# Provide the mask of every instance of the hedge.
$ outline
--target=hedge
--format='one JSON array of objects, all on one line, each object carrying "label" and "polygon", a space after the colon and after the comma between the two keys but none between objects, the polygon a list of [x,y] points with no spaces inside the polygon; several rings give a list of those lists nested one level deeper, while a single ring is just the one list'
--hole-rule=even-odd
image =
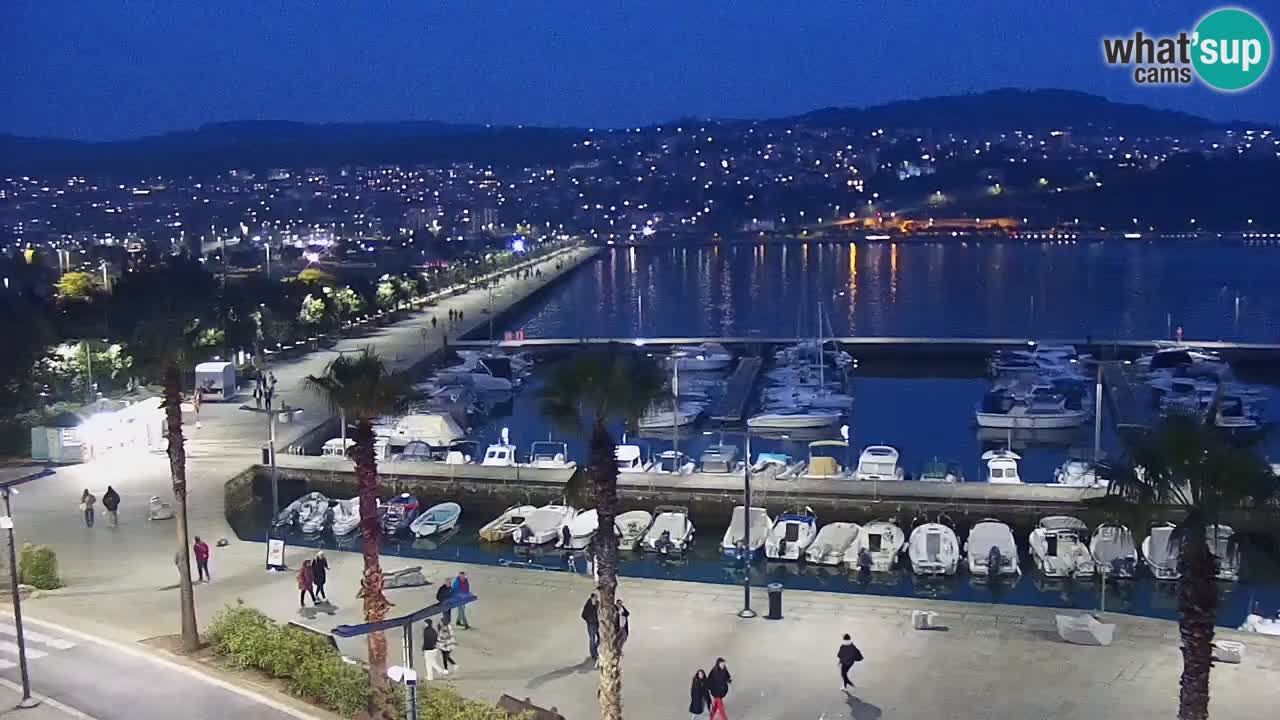
[{"label": "hedge", "polygon": [[[239,604],[220,611],[209,624],[206,637],[214,651],[225,658],[232,668],[258,670],[272,677],[287,680],[288,692],[351,718],[366,709],[370,694],[367,668],[347,663],[325,639],[312,633],[277,623],[258,610]],[[418,685],[418,720],[508,720],[511,716],[495,707],[463,698],[451,689]],[[404,698],[402,687],[395,685],[397,714],[403,718]]]},{"label": "hedge", "polygon": [[41,590],[49,590],[58,588],[62,586],[58,571],[56,553],[47,546],[24,543],[21,550],[19,560],[19,582],[29,585]]}]

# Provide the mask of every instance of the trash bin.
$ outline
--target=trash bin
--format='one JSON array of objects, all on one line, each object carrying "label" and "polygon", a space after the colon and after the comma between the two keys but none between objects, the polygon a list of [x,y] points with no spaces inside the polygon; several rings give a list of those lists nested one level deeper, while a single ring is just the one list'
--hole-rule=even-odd
[{"label": "trash bin", "polygon": [[271,462],[270,451],[269,447],[263,446],[261,449],[262,460],[261,464],[264,466],[270,466]]},{"label": "trash bin", "polygon": [[782,591],[783,587],[781,583],[771,583],[767,585],[768,599],[768,613],[765,619],[775,620],[782,619]]}]

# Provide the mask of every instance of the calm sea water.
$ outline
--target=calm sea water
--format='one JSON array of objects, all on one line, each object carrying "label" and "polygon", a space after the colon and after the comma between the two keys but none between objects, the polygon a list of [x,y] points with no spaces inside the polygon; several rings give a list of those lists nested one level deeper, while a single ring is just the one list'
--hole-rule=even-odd
[{"label": "calm sea water", "polygon": [[1250,244],[1244,241],[1088,241],[1049,243],[994,240],[950,241],[926,243],[799,243],[702,245],[687,247],[613,247],[564,283],[547,300],[507,317],[506,330],[524,330],[528,337],[779,336],[814,335],[819,303],[837,335],[1153,339],[1168,337],[1172,328],[1182,325],[1188,339],[1280,342],[1280,294],[1275,291],[1275,278],[1280,276],[1280,244]]}]

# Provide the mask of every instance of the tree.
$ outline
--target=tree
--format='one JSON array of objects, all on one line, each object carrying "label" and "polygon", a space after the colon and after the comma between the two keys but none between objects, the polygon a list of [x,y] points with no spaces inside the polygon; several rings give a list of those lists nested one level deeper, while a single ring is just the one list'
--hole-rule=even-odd
[{"label": "tree", "polygon": [[331,294],[336,308],[337,315],[340,322],[346,323],[353,319],[363,308],[363,300],[357,292],[349,287],[344,287]]},{"label": "tree", "polygon": [[1207,537],[1227,513],[1261,506],[1277,497],[1278,480],[1256,449],[1257,438],[1243,444],[1233,443],[1213,426],[1217,401],[1204,422],[1189,415],[1172,414],[1151,432],[1129,439],[1125,457],[1120,463],[1099,465],[1098,474],[1109,482],[1108,500],[1117,501],[1145,527],[1145,518],[1156,512],[1173,515],[1177,522],[1171,541],[1181,548],[1182,575],[1178,587],[1179,624],[1183,670],[1180,681],[1179,720],[1205,720],[1208,716],[1210,668],[1218,599],[1215,577],[1218,563]]},{"label": "tree", "polygon": [[[357,475],[364,566],[360,594],[363,599],[365,620],[372,623],[384,620],[390,605],[383,592],[383,576],[379,556],[380,526],[377,512],[378,494],[378,474],[372,420],[401,409],[408,382],[402,375],[393,374],[371,349],[365,348],[357,354],[340,356],[329,363],[322,376],[308,376],[305,381],[307,387],[322,396],[330,409],[355,422],[351,454]],[[390,720],[395,717],[394,698],[387,683],[387,644],[383,632],[368,634],[369,681],[373,690],[370,696],[369,718]]]},{"label": "tree", "polygon": [[327,304],[323,296],[308,293],[303,299],[298,317],[299,321],[309,329],[313,331],[318,328],[324,323],[328,316]]},{"label": "tree", "polygon": [[84,272],[75,271],[64,273],[55,285],[57,293],[60,298],[71,300],[87,300],[97,291],[94,275]]},{"label": "tree", "polygon": [[200,646],[191,579],[190,548],[187,509],[186,461],[182,421],[182,378],[185,370],[196,362],[199,338],[211,325],[205,315],[217,295],[213,278],[196,262],[173,257],[164,265],[125,275],[114,289],[112,319],[118,323],[112,332],[126,341],[135,358],[135,365],[161,380],[168,441],[167,446],[175,504],[178,567],[180,575],[180,608],[183,650],[193,653]]},{"label": "tree", "polygon": [[599,699],[604,720],[621,720],[621,673],[617,616],[614,611],[617,587],[618,541],[612,530],[617,512],[617,470],[614,441],[608,426],[609,421],[633,422],[656,400],[665,394],[665,376],[649,357],[627,354],[610,349],[580,354],[558,366],[540,394],[540,411],[560,429],[585,436],[590,444],[587,468],[601,531],[596,534],[600,631],[601,638]]}]

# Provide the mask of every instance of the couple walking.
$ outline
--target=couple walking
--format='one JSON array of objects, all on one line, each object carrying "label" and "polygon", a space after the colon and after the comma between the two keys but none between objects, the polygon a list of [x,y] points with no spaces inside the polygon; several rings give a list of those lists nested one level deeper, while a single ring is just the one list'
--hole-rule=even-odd
[{"label": "couple walking", "polygon": [[727,697],[732,679],[724,658],[718,658],[709,674],[700,669],[696,671],[691,683],[691,700],[689,708],[691,720],[701,717],[704,712],[710,711],[709,720],[714,720],[718,716],[724,720],[728,720],[723,698]]},{"label": "couple walking", "polygon": [[428,681],[434,680],[436,675],[448,676],[450,672],[449,667],[453,666],[455,671],[458,667],[457,662],[453,659],[452,654],[456,648],[456,636],[452,625],[447,618],[442,618],[436,625],[429,618],[424,625],[422,647],[426,677]]},{"label": "couple walking", "polygon": [[318,551],[314,559],[304,561],[297,575],[297,581],[300,592],[300,607],[305,608],[305,598],[309,594],[314,605],[319,605],[321,601],[328,603],[325,587],[329,565],[323,551]]},{"label": "couple walking", "polygon": [[[79,506],[86,527],[90,528],[94,527],[95,517],[95,506],[98,499],[86,487],[82,493]],[[102,503],[106,511],[112,527],[118,527],[118,508],[121,496],[109,485],[102,498]]]},{"label": "couple walking", "polygon": [[[599,656],[600,628],[599,617],[600,610],[598,594],[593,592],[586,601],[581,613],[581,617],[586,625],[588,637],[589,658],[598,662]],[[622,649],[629,636],[629,610],[620,599],[616,599],[614,608],[618,638],[619,657]]]}]

